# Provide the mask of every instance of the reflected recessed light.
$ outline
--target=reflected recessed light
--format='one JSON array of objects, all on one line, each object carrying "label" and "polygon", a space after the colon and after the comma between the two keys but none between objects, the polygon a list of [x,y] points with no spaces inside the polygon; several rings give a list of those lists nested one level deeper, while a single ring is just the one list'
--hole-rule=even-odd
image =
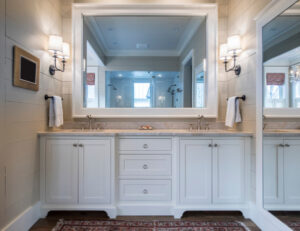
[{"label": "reflected recessed light", "polygon": [[118,77],[123,77],[123,75],[122,74],[118,74]]},{"label": "reflected recessed light", "polygon": [[137,49],[147,49],[148,48],[148,44],[144,43],[137,43],[136,46]]},{"label": "reflected recessed light", "polygon": [[162,76],[162,74],[158,74],[157,76],[161,78]]}]

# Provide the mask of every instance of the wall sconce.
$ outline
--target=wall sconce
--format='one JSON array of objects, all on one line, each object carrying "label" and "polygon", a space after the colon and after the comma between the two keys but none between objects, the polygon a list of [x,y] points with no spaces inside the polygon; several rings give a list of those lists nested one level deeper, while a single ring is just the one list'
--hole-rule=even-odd
[{"label": "wall sconce", "polygon": [[[49,67],[49,71],[50,75],[54,75],[56,71],[59,71],[64,72],[65,70],[65,64],[67,59],[69,59],[70,55],[70,48],[68,43],[63,42],[63,41],[62,37],[54,35],[52,35],[49,37],[48,46],[48,51],[53,55],[54,61],[54,65],[50,65]],[[57,60],[58,58],[62,59],[62,63],[63,67],[64,68],[60,69],[57,67]]]},{"label": "wall sconce", "polygon": [[[239,35],[235,35],[230,37],[227,39],[227,44],[222,44],[220,47],[220,59],[223,60],[223,61],[225,65],[225,71],[227,72],[234,71],[237,76],[240,75],[241,71],[241,67],[240,65],[236,65],[236,60],[238,56],[238,54],[242,51],[241,46],[241,40]],[[230,59],[233,59],[233,67],[228,69],[228,66],[227,66]]]}]

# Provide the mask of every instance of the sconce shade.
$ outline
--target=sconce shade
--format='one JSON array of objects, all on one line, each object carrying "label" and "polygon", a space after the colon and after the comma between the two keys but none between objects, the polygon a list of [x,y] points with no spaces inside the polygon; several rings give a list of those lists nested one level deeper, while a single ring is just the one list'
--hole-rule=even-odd
[{"label": "sconce shade", "polygon": [[63,42],[62,47],[62,55],[60,55],[61,58],[68,59],[70,58],[70,47],[68,43]]},{"label": "sconce shade", "polygon": [[228,53],[232,55],[235,55],[241,52],[241,39],[239,35],[235,35],[228,37],[227,43],[228,47]]},{"label": "sconce shade", "polygon": [[227,44],[224,44],[220,45],[220,60],[228,60],[232,57],[228,54],[228,48]]},{"label": "sconce shade", "polygon": [[55,35],[51,35],[49,36],[48,45],[48,50],[53,53],[57,53],[62,52],[62,47],[63,41],[62,37]]}]

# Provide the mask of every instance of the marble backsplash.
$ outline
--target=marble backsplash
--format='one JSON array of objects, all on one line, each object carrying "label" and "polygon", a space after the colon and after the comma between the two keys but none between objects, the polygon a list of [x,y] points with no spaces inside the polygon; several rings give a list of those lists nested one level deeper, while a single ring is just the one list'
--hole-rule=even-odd
[{"label": "marble backsplash", "polygon": [[[197,119],[185,119],[187,120],[181,119],[176,120],[160,119],[121,119],[123,120],[117,119],[92,119],[93,128],[104,129],[137,129],[143,125],[149,125],[156,129],[190,129],[191,125],[195,129],[197,129]],[[76,119],[72,121],[66,121],[63,126],[64,129],[77,129],[88,128],[88,123],[87,119]],[[225,127],[224,122],[217,122],[213,119],[206,119],[202,121],[202,129],[207,128],[211,130],[221,129],[224,130],[229,130]],[[232,129],[235,130],[237,129]]]},{"label": "marble backsplash", "polygon": [[292,118],[282,118],[278,119],[265,119],[264,121],[264,125],[265,129],[300,129],[300,119]]}]

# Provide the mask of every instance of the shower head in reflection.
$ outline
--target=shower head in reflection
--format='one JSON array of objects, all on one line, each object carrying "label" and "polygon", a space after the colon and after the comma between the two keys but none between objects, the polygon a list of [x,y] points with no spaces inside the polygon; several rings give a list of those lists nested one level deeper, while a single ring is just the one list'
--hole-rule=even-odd
[{"label": "shower head in reflection", "polygon": [[113,84],[109,84],[106,86],[113,87],[111,88],[115,91],[118,90]]},{"label": "shower head in reflection", "polygon": [[176,85],[177,84],[173,84],[171,85],[170,85],[167,91],[170,93],[173,93],[171,91],[173,86],[174,88]]}]

